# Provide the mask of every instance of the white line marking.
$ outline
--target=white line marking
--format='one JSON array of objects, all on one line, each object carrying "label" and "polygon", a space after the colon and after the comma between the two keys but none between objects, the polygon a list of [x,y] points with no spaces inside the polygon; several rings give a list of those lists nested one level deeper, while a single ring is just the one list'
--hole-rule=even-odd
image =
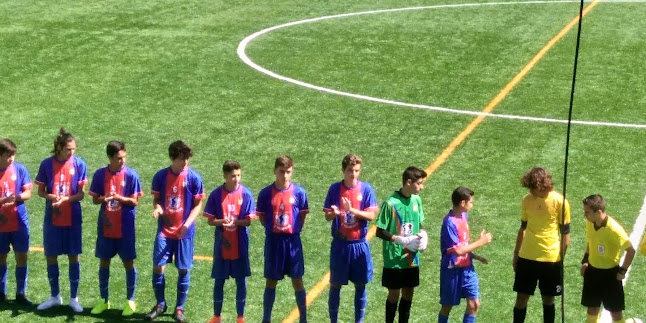
[{"label": "white line marking", "polygon": [[[646,198],[645,196],[642,207],[633,227],[632,233],[630,234],[629,239],[634,247],[637,251],[639,253],[638,249],[645,229],[646,229]],[[603,309],[599,322],[602,323],[611,323],[612,319],[609,311]],[[627,271],[625,277],[623,281],[623,285],[625,286],[632,266],[630,266]],[[625,253],[620,260],[620,264],[622,264],[625,257]]]},{"label": "white line marking", "polygon": [[[241,60],[252,68],[271,77],[293,84],[322,92],[363,100],[392,105],[424,109],[436,111],[478,116],[494,117],[498,118],[539,122],[560,123],[567,124],[567,120],[559,119],[524,116],[480,112],[419,104],[408,103],[346,92],[332,89],[315,85],[281,75],[267,69],[253,62],[246,54],[246,48],[250,42],[262,35],[269,33],[276,30],[297,25],[332,19],[363,15],[396,12],[428,9],[470,7],[480,6],[524,4],[569,3],[579,2],[574,0],[558,0],[554,1],[534,1],[512,2],[499,2],[424,6],[403,8],[387,9],[332,15],[296,21],[283,24],[271,27],[261,30],[246,37],[241,41],[237,49],[237,54]],[[646,129],[646,124],[635,124],[595,121],[591,121],[573,120],[572,123],[581,125],[615,127]],[[644,2],[644,0],[607,0],[603,2]]]}]

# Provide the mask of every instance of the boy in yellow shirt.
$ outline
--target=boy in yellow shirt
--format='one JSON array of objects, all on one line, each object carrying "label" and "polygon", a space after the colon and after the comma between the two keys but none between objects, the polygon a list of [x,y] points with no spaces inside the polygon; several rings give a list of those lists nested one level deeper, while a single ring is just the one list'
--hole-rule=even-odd
[{"label": "boy in yellow shirt", "polygon": [[[597,323],[602,304],[611,314],[613,322],[624,322],[623,313],[625,307],[623,286],[622,281],[635,255],[635,251],[625,231],[619,223],[605,212],[606,203],[602,196],[597,194],[586,197],[583,201],[583,207],[586,220],[586,237],[587,243],[586,252],[582,261],[581,274],[584,278],[581,303],[588,308],[586,323]],[[623,263],[619,266],[621,254],[624,249],[626,253]]]}]

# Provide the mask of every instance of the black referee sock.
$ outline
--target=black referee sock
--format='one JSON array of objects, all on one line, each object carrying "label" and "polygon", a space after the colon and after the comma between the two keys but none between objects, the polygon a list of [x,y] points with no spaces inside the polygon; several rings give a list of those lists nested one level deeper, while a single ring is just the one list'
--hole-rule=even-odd
[{"label": "black referee sock", "polygon": [[554,304],[548,305],[543,304],[543,309],[544,323],[554,323],[555,321],[555,306]]},{"label": "black referee sock", "polygon": [[397,303],[390,303],[387,298],[386,303],[386,309],[385,322],[388,323],[393,323],[397,310]]},{"label": "black referee sock", "polygon": [[524,323],[527,311],[527,308],[521,309],[514,307],[513,312],[513,323]]},{"label": "black referee sock", "polygon": [[399,303],[399,323],[408,323],[412,301],[406,300],[402,297]]}]

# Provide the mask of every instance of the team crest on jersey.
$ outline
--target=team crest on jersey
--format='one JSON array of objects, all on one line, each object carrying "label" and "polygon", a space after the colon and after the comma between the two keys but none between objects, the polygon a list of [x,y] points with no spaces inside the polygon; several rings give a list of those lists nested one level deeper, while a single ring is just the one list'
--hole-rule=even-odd
[{"label": "team crest on jersey", "polygon": [[238,205],[242,205],[243,203],[243,199],[241,198],[239,199],[238,200]]},{"label": "team crest on jersey", "polygon": [[119,202],[115,200],[111,200],[107,202],[107,207],[109,211],[119,211],[121,207]]},{"label": "team crest on jersey", "polygon": [[413,212],[418,212],[418,208],[419,209],[417,204],[414,204],[412,208]]},{"label": "team crest on jersey", "polygon": [[401,232],[403,236],[409,236],[413,234],[413,224],[411,223],[403,223],[401,226]]},{"label": "team crest on jersey", "polygon": [[184,189],[187,185],[187,182],[188,181],[184,180],[182,182],[182,186]]},{"label": "team crest on jersey", "polygon": [[348,228],[352,228],[357,226],[357,222],[355,216],[351,212],[347,211],[345,213],[344,220],[342,224],[343,227]]},{"label": "team crest on jersey", "polygon": [[12,174],[11,179],[12,181],[16,181],[17,179],[16,175],[14,174]]},{"label": "team crest on jersey", "polygon": [[183,208],[181,206],[182,202],[180,197],[176,196],[172,196],[168,198],[168,203],[169,211],[174,212],[178,212],[182,211]]},{"label": "team crest on jersey", "polygon": [[125,180],[123,180],[122,179],[121,184],[122,187],[126,185]]},{"label": "team crest on jersey", "polygon": [[281,203],[279,208],[279,212],[276,212],[274,216],[274,221],[276,229],[283,231],[289,230],[291,227],[289,216],[285,213],[285,206]]},{"label": "team crest on jersey", "polygon": [[599,244],[597,248],[600,255],[601,253],[601,255],[605,254],[605,246],[601,244]]},{"label": "team crest on jersey", "polygon": [[295,201],[294,197],[290,197],[289,200],[290,204],[294,204],[295,202]]},{"label": "team crest on jersey", "polygon": [[57,195],[64,196],[69,196],[69,190],[70,192],[69,186],[63,183],[57,185],[56,190]]},{"label": "team crest on jersey", "polygon": [[74,168],[70,168],[69,173],[70,175],[74,175],[75,173],[75,172]]},{"label": "team crest on jersey", "polygon": [[356,197],[357,201],[362,201],[363,197],[361,193],[359,193]]}]

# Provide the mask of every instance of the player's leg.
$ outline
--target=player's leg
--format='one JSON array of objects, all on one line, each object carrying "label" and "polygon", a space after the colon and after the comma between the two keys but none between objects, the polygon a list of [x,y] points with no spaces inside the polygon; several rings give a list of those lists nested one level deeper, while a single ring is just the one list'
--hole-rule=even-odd
[{"label": "player's leg", "polygon": [[275,238],[270,235],[265,237],[264,260],[264,276],[266,279],[266,284],[263,299],[263,317],[262,322],[271,322],[271,316],[276,294],[276,287],[278,280],[283,279],[286,267],[286,255],[288,251],[285,247],[285,239],[281,239]]},{"label": "player's leg", "polygon": [[601,281],[603,278],[599,276],[598,271],[593,266],[588,266],[583,275],[583,284],[581,296],[581,304],[587,308],[586,323],[596,323],[599,321],[601,310],[601,290],[604,288],[600,286],[606,282]]},{"label": "player's leg", "polygon": [[558,262],[554,263],[544,262],[539,264],[538,269],[540,269],[539,274],[539,290],[540,288],[543,307],[543,317],[545,323],[554,323],[556,314],[555,305],[555,296],[561,295],[562,291],[562,277],[561,273],[562,265]]},{"label": "player's leg", "polygon": [[69,305],[72,309],[74,311],[78,313],[82,312],[83,308],[80,304],[78,298],[78,289],[80,281],[80,261],[79,254],[68,254],[69,265],[69,269],[68,273],[70,282],[70,298]]},{"label": "player's leg", "polygon": [[372,280],[373,274],[373,267],[369,245],[365,240],[361,242],[352,244],[349,250],[350,254],[349,279],[354,283],[355,287],[354,305],[355,313],[355,322],[358,323],[363,322],[367,305],[367,293],[366,284]]},{"label": "player's leg", "polygon": [[167,310],[167,307],[165,299],[165,266],[172,258],[172,252],[174,245],[174,241],[171,239],[167,239],[160,233],[158,233],[155,240],[153,254],[153,273],[151,281],[156,300],[156,303],[145,317],[146,320],[152,321]]},{"label": "player's leg", "polygon": [[126,274],[126,302],[123,309],[122,314],[124,316],[131,316],[136,311],[135,294],[137,282],[138,274],[137,270],[134,263],[134,258],[131,260],[123,260],[123,264]]},{"label": "player's leg", "polygon": [[271,322],[271,315],[273,310],[273,306],[275,301],[277,281],[272,279],[266,278],[266,286],[264,291],[263,300],[263,317],[262,322],[267,323]]},{"label": "player's leg", "polygon": [[213,323],[220,322],[220,320],[224,296],[224,289],[225,279],[216,278],[214,281],[213,296],[213,308],[215,320]]},{"label": "player's leg", "polygon": [[295,235],[290,238],[285,245],[286,249],[285,257],[286,259],[285,265],[286,272],[289,277],[292,278],[292,284],[295,294],[295,299],[299,313],[299,323],[307,323],[307,317],[306,292],[302,278],[304,275],[304,259],[301,239],[299,235]]},{"label": "player's leg", "polygon": [[47,269],[47,274],[50,287],[50,298],[37,307],[38,310],[44,310],[54,306],[58,306],[62,304],[62,299],[60,294],[59,281],[59,268],[57,260],[57,256],[63,254],[62,247],[64,236],[59,228],[55,227],[47,221],[45,221],[43,233],[44,251],[46,257]]},{"label": "player's leg", "polygon": [[535,266],[537,262],[528,260],[524,258],[519,258],[516,266],[513,290],[517,293],[515,303],[513,310],[513,323],[524,323],[527,311],[527,306],[530,296],[533,295],[537,285],[538,277]]},{"label": "player's leg", "polygon": [[184,306],[187,299],[190,286],[190,270],[193,265],[193,260],[194,246],[193,237],[184,237],[177,242],[177,247],[175,254],[176,259],[175,263],[178,270],[177,293],[176,307],[175,308],[174,317],[176,321],[181,323],[186,322],[186,318],[184,314]]},{"label": "player's leg", "polygon": [[477,274],[473,268],[468,268],[463,270],[461,292],[460,296],[467,299],[467,304],[464,316],[463,317],[463,323],[476,323],[476,316],[480,306],[479,297],[479,278]]},{"label": "player's leg", "polygon": [[402,285],[400,269],[388,268],[384,267],[382,273],[382,286],[388,288],[388,293],[387,298],[385,304],[385,323],[393,323],[397,312],[398,301],[399,303],[400,292]]},{"label": "player's leg", "polygon": [[9,249],[7,244],[7,252],[4,252],[4,250],[0,251],[0,303],[2,303],[6,302],[6,295],[7,291],[6,287],[7,281],[7,264],[6,262],[8,249]]},{"label": "player's leg", "polygon": [[448,323],[449,316],[451,311],[452,307],[451,305],[441,305],[441,307],[440,311],[438,315],[438,323]]},{"label": "player's leg", "polygon": [[244,323],[244,316],[246,303],[247,289],[247,284],[246,277],[238,277],[235,279],[236,283],[236,305],[237,319],[237,323]]},{"label": "player's leg", "polygon": [[387,323],[393,323],[397,312],[398,305],[400,294],[401,289],[390,289],[389,287],[388,291],[387,300],[386,298],[385,321]]},{"label": "player's leg", "polygon": [[412,303],[414,292],[414,287],[403,287],[402,290],[402,296],[400,300],[398,310],[399,314],[399,318],[398,323],[407,323],[409,319],[410,315],[410,310]]},{"label": "player's leg", "polygon": [[21,226],[18,232],[15,233],[14,238],[12,242],[16,264],[15,274],[17,287],[16,292],[16,302],[23,305],[32,306],[34,303],[25,296],[27,287],[28,267],[28,255],[30,240],[29,228]]},{"label": "player's leg", "polygon": [[348,283],[349,269],[350,266],[346,246],[341,242],[333,238],[330,249],[330,288],[328,300],[328,313],[331,323],[336,323],[338,320],[338,313],[340,302],[341,287]]},{"label": "player's leg", "polygon": [[106,310],[110,308],[109,297],[109,288],[110,268],[111,258],[100,258],[100,263],[98,275],[99,279],[99,287],[101,300],[97,303],[91,311],[91,314],[95,315],[100,314]]},{"label": "player's leg", "polygon": [[447,323],[452,307],[460,304],[460,287],[461,285],[460,280],[461,270],[454,268],[450,268],[440,267],[440,302],[441,308],[438,314],[438,323]]},{"label": "player's leg", "polygon": [[599,307],[588,307],[587,310],[586,323],[598,323],[600,318],[601,308]]},{"label": "player's leg", "polygon": [[480,305],[479,299],[475,298],[477,299],[467,299],[467,305],[464,316],[463,317],[463,323],[475,323],[476,321],[476,316],[479,309]]},{"label": "player's leg", "polygon": [[616,279],[616,268],[604,270],[604,275],[603,284],[605,288],[601,291],[603,306],[610,312],[613,322],[617,322],[622,323],[626,321],[623,315],[623,311],[625,308],[625,302],[623,285],[622,281]]}]

